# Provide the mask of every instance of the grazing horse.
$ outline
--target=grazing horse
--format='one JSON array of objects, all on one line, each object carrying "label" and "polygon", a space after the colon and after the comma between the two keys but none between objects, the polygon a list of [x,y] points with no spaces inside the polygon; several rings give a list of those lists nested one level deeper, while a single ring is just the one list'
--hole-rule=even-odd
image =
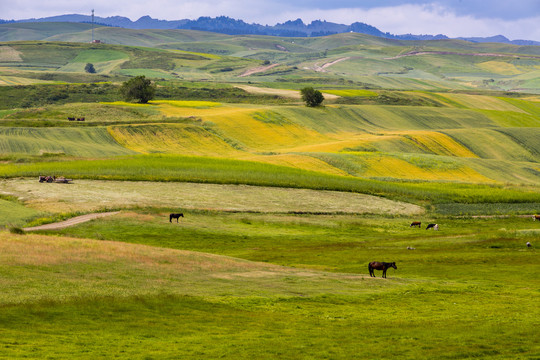
[{"label": "grazing horse", "polygon": [[426,230],[431,229],[435,230],[439,230],[439,228],[438,224],[428,224],[426,228]]},{"label": "grazing horse", "polygon": [[388,268],[392,268],[397,269],[395,262],[390,263],[384,262],[370,262],[368,266],[369,272],[371,277],[375,277],[374,272],[374,270],[382,270],[383,272],[382,277],[386,279],[386,272]]},{"label": "grazing horse", "polygon": [[75,121],[75,117],[68,117],[68,120],[71,121]]},{"label": "grazing horse", "polygon": [[170,222],[172,222],[172,219],[176,218],[177,220],[177,224],[179,221],[178,222],[179,218],[180,217],[184,217],[183,213],[171,213],[170,216]]},{"label": "grazing horse", "polygon": [[533,215],[533,221],[540,221],[540,215]]},{"label": "grazing horse", "polygon": [[416,227],[421,228],[421,222],[419,221],[413,221],[410,225],[410,227],[413,227],[418,226]]}]

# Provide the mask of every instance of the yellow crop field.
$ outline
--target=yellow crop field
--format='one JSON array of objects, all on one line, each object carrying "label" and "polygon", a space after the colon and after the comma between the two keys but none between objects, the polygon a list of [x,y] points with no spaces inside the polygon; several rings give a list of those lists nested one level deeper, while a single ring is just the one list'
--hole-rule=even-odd
[{"label": "yellow crop field", "polygon": [[273,151],[281,148],[305,144],[311,144],[329,140],[328,138],[315,131],[289,121],[282,123],[273,123],[270,115],[270,121],[265,121],[264,116],[266,111],[264,107],[246,106],[235,106],[193,107],[185,107],[162,103],[159,108],[163,115],[170,116],[191,117],[198,117],[205,121],[216,125],[225,136],[240,142],[250,149],[261,151]]},{"label": "yellow crop field", "polygon": [[142,125],[112,126],[108,127],[108,131],[119,144],[131,150],[141,153],[163,153],[204,156],[220,156],[225,157],[234,155],[238,155],[239,151],[235,149],[217,136],[198,126],[179,124],[153,124],[151,125]]},{"label": "yellow crop field", "polygon": [[497,61],[489,61],[478,64],[477,66],[489,72],[502,75],[518,75],[522,73],[516,66],[512,64],[507,62]]},{"label": "yellow crop field", "polygon": [[[155,100],[150,102],[152,104],[158,104],[163,105],[161,104],[170,105],[175,107],[188,108],[210,108],[222,106],[222,104],[217,102],[205,101],[192,101],[170,100]],[[163,108],[166,109],[166,107]]]},{"label": "yellow crop field", "polygon": [[331,94],[343,97],[375,97],[379,95],[379,94],[373,91],[368,90],[354,89],[342,89],[340,90],[321,90],[325,93]]},{"label": "yellow crop field", "polygon": [[372,154],[362,159],[364,164],[367,166],[363,176],[370,177],[385,177],[411,180],[418,179],[441,181],[458,181],[483,183],[488,182],[490,183],[494,181],[490,179],[470,168],[465,166],[456,166],[448,168],[443,168],[435,166],[431,168],[428,166],[418,166],[408,161],[390,156],[386,156],[382,154]]},{"label": "yellow crop field", "polygon": [[439,155],[455,156],[460,157],[479,157],[468,149],[451,138],[447,135],[438,132],[426,131],[416,131],[402,136],[413,142],[417,146],[424,149],[428,152]]},{"label": "yellow crop field", "polygon": [[26,85],[36,84],[41,83],[50,83],[50,81],[46,81],[42,80],[28,78],[13,76],[4,76],[0,75],[0,86]]},{"label": "yellow crop field", "polygon": [[256,161],[277,165],[287,166],[307,170],[320,172],[335,175],[348,175],[346,172],[331,165],[321,160],[308,155],[296,154],[278,154],[274,155],[249,155],[237,158],[237,159]]}]

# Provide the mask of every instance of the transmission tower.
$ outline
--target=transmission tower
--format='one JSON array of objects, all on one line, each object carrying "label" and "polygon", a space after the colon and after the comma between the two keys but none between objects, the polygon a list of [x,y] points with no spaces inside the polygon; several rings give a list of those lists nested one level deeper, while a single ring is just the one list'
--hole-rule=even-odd
[{"label": "transmission tower", "polygon": [[92,44],[94,41],[94,9],[92,9],[92,16],[91,14],[92,22]]}]

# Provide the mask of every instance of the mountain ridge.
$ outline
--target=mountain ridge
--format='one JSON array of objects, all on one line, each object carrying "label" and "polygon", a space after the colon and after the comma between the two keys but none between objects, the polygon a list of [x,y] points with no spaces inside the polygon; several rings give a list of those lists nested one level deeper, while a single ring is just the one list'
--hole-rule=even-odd
[{"label": "mountain ridge", "polygon": [[[306,25],[301,19],[291,20],[271,26],[253,23],[249,24],[241,20],[231,18],[226,16],[213,17],[200,17],[196,20],[185,19],[179,20],[161,20],[145,15],[134,21],[126,17],[119,16],[105,17],[94,17],[94,23],[100,25],[136,29],[179,29],[208,31],[230,35],[261,35],[285,37],[314,37],[331,35],[341,33],[354,32],[391,39],[404,40],[433,40],[450,39],[446,35],[440,34],[435,35],[423,34],[419,35],[411,34],[405,34],[397,35],[382,31],[375,27],[361,22],[355,22],[349,25],[335,23],[322,20],[315,20]],[[66,14],[51,17],[16,20],[4,20],[0,19],[0,23],[49,22],[78,22],[89,23],[93,20],[90,15],[72,14]],[[521,45],[540,45],[540,42],[529,40],[510,40],[502,35],[487,37],[460,37],[456,39],[474,42],[494,42]]]}]

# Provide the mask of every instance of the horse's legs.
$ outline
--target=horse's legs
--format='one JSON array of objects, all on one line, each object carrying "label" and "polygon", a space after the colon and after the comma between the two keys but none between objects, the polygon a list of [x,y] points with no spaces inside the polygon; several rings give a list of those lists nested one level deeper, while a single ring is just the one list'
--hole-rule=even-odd
[{"label": "horse's legs", "polygon": [[382,277],[385,278],[386,278],[386,270],[388,269],[383,269],[383,273]]}]

